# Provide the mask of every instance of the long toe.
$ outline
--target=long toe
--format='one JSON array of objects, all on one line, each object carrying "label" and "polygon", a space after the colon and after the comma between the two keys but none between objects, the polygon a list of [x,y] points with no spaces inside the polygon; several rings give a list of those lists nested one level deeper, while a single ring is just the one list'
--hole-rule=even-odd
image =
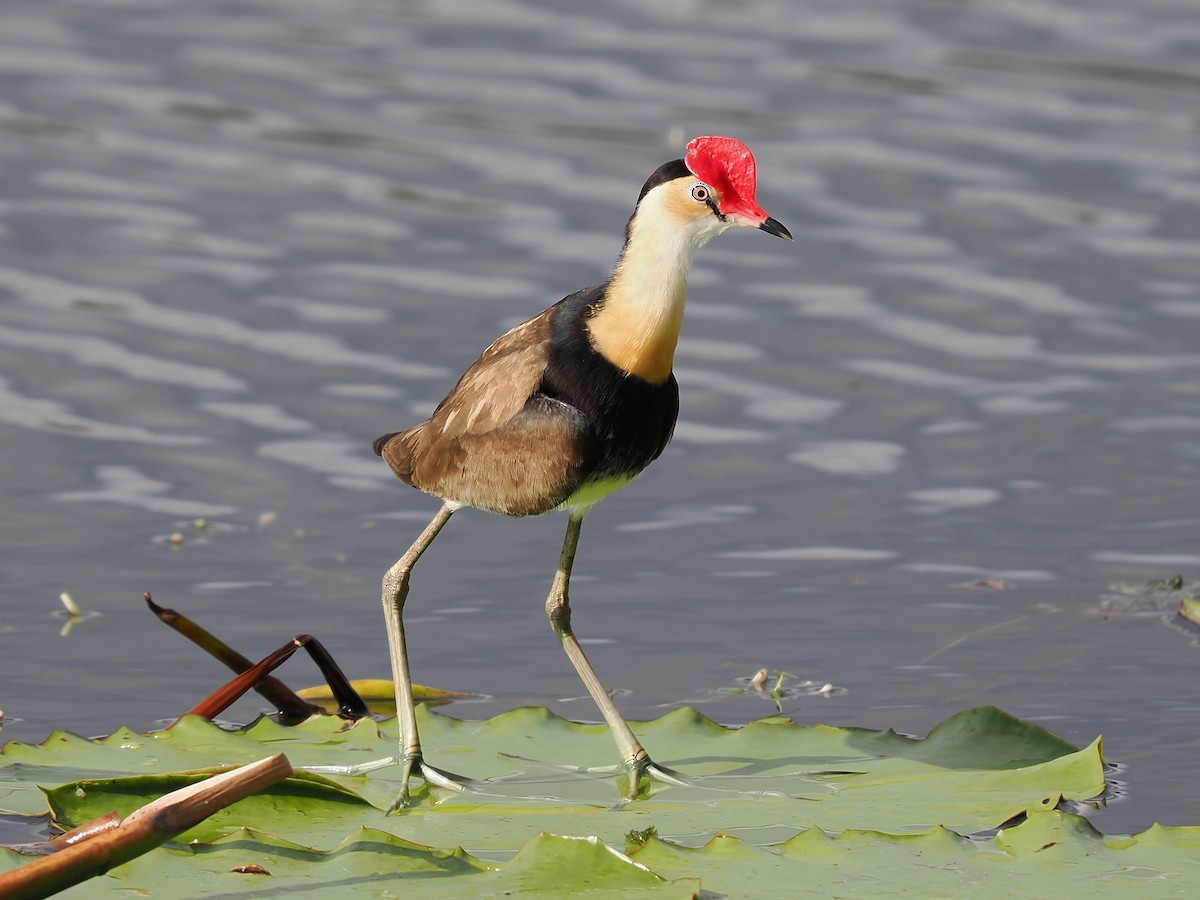
[{"label": "long toe", "polygon": [[418,774],[428,786],[434,786],[457,792],[468,792],[480,783],[476,780],[435,767],[425,762],[422,757],[412,761],[411,769],[403,773],[401,789],[396,799],[387,810],[387,815],[410,808],[415,804],[416,800],[409,788],[410,774]]},{"label": "long toe", "polygon": [[691,783],[684,774],[657,764],[647,756],[626,765],[626,781],[623,800],[618,804],[618,808],[636,800],[647,799],[653,792],[653,783],[680,786],[686,786]]},{"label": "long toe", "polygon": [[420,773],[427,783],[457,792],[467,792],[476,787],[480,782],[474,779],[434,767],[422,761],[419,768]]}]

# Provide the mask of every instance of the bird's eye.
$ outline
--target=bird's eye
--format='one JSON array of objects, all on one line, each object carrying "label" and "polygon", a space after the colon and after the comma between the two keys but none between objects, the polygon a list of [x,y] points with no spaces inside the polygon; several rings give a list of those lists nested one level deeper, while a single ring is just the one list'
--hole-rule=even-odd
[{"label": "bird's eye", "polygon": [[696,183],[691,187],[690,195],[693,200],[699,203],[706,203],[710,200],[711,193],[710,189],[705,185],[701,183]]}]

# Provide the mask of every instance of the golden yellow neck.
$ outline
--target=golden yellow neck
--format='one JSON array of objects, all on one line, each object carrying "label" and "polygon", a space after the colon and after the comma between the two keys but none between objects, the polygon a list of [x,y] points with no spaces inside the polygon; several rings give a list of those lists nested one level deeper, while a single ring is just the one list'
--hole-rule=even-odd
[{"label": "golden yellow neck", "polygon": [[604,300],[587,322],[593,345],[604,357],[622,370],[655,384],[664,382],[671,374],[674,354],[682,324],[686,295],[686,275],[692,261],[696,235],[671,215],[670,203],[649,206],[644,199],[630,227],[629,240],[609,282]]}]

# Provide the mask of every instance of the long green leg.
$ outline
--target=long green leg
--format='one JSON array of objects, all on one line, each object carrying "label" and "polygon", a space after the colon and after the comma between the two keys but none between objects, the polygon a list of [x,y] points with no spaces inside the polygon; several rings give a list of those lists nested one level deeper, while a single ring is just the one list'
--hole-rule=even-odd
[{"label": "long green leg", "polygon": [[385,574],[382,584],[382,596],[393,676],[399,731],[399,761],[401,765],[401,787],[398,797],[388,810],[389,814],[409,804],[409,781],[414,770],[418,771],[426,781],[462,791],[466,779],[439,771],[424,761],[419,738],[402,616],[409,589],[409,576],[414,565],[448,521],[458,506],[446,502],[406,552]]},{"label": "long green leg", "polygon": [[677,774],[654,763],[621,715],[587,659],[571,627],[571,612],[569,604],[569,584],[583,519],[588,510],[583,508],[571,511],[558,565],[546,603],[546,609],[550,622],[568,657],[608,725],[617,746],[629,783],[626,800],[632,800],[645,795],[649,787],[642,782],[650,778],[676,784],[687,784]]}]

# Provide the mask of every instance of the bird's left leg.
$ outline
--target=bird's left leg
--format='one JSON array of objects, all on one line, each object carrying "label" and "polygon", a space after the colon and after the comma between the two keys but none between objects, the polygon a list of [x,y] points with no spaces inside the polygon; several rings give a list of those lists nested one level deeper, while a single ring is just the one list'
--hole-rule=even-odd
[{"label": "bird's left leg", "polygon": [[652,778],[674,784],[686,784],[675,772],[654,763],[622,717],[588,661],[572,629],[568,590],[582,522],[588,508],[571,510],[558,565],[546,603],[546,609],[551,625],[571,662],[608,725],[618,748],[629,782],[625,800],[632,800],[648,794],[648,780]]}]

